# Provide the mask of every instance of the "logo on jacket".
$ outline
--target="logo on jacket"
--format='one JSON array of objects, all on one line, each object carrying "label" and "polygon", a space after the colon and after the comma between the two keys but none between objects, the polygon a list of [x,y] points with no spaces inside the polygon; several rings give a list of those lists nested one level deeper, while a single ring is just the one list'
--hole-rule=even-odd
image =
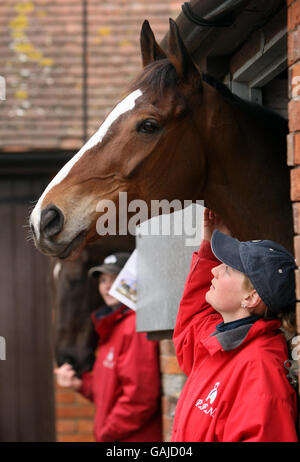
[{"label": "logo on jacket", "polygon": [[213,389],[210,392],[207,397],[205,401],[210,401],[210,404],[212,404],[216,398],[217,394],[218,387],[220,384],[220,382],[216,382],[216,384],[215,384]]},{"label": "logo on jacket", "polygon": [[106,367],[111,368],[113,368],[115,364],[114,357],[114,347],[111,347],[106,357],[103,361],[103,365]]},{"label": "logo on jacket", "polygon": [[214,386],[210,392],[209,393],[205,400],[202,399],[198,399],[195,405],[198,409],[206,414],[211,416],[213,418],[215,415],[217,408],[213,408],[212,405],[216,398],[217,397],[218,389],[220,382],[216,382]]}]

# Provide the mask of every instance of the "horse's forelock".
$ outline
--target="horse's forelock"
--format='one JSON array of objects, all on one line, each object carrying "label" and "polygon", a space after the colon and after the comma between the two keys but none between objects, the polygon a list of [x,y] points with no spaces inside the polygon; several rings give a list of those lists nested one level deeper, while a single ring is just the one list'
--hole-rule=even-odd
[{"label": "horse's forelock", "polygon": [[150,64],[146,66],[137,78],[135,79],[130,87],[130,92],[139,87],[143,92],[150,92],[154,94],[159,96],[163,96],[167,90],[171,88],[176,86],[178,82],[178,78],[174,67],[168,59],[161,59]]}]

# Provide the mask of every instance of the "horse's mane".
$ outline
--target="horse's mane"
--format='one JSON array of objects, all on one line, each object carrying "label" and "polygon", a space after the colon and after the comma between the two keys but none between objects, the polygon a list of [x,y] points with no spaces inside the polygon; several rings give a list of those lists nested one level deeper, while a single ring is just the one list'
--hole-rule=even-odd
[{"label": "horse's mane", "polygon": [[286,130],[288,127],[288,121],[277,113],[266,107],[250,101],[245,100],[234,94],[231,91],[226,85],[218,81],[210,75],[202,73],[202,79],[207,83],[213,87],[226,99],[230,100],[234,104],[245,110],[252,115],[257,118],[263,118],[265,122],[266,115],[271,124],[277,123],[282,127],[286,126]]},{"label": "horse's mane", "polygon": [[[169,88],[176,87],[178,82],[178,78],[174,67],[167,58],[165,58],[154,62],[145,67],[142,73],[134,81],[130,87],[131,91],[137,88],[145,91],[149,91],[161,98]],[[274,125],[280,127],[283,131],[287,130],[287,121],[280,115],[261,105],[247,101],[232,93],[230,89],[224,84],[218,81],[210,75],[205,73],[201,73],[202,80],[217,90],[226,100],[240,108],[242,111],[246,111],[249,116],[264,121],[264,124],[268,123],[268,125],[274,129]]]}]

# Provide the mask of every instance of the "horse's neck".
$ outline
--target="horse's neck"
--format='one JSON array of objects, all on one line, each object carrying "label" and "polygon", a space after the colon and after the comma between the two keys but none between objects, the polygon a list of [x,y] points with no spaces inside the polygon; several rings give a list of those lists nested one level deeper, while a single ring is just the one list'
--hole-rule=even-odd
[{"label": "horse's neck", "polygon": [[[252,121],[251,125],[246,115],[225,104],[222,119],[218,118],[216,113],[211,119],[211,125],[208,131],[210,133],[209,148],[206,158],[206,182],[203,194],[207,206],[219,212],[233,233],[242,240],[257,239],[270,239],[280,242],[291,250],[292,232],[292,222],[291,207],[289,197],[289,173],[283,156],[273,150],[284,149],[282,137],[275,132],[272,139],[267,139],[268,135]],[[277,147],[273,140],[278,135]],[[217,113],[222,112],[220,105]],[[278,161],[279,156],[283,161]]]}]

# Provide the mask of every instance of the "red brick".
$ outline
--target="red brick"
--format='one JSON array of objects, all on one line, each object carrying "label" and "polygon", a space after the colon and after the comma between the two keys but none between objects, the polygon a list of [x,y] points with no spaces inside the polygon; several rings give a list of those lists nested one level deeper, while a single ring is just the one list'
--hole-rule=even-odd
[{"label": "red brick", "polygon": [[299,201],[300,199],[300,168],[295,168],[291,170],[291,200],[294,201]]},{"label": "red brick", "polygon": [[296,0],[293,4],[292,3],[288,9],[288,30],[290,31],[296,28],[300,23],[300,1],[298,0]]},{"label": "red brick", "polygon": [[58,419],[56,426],[56,430],[58,434],[63,433],[74,433],[76,430],[76,422],[73,420],[68,420],[60,419],[59,421]]},{"label": "red brick", "polygon": [[292,133],[287,136],[287,162],[289,166],[294,166],[300,165],[300,133]]},{"label": "red brick", "polygon": [[296,290],[296,296],[297,300],[299,300],[300,302],[300,270],[296,270],[295,273]]},{"label": "red brick", "polygon": [[59,403],[71,403],[75,402],[75,393],[71,391],[57,390],[56,393],[56,402]]},{"label": "red brick", "polygon": [[300,332],[300,304],[299,301],[296,305],[296,311],[297,327],[297,332]]},{"label": "red brick", "polygon": [[165,340],[161,340],[160,343],[160,354],[165,355],[175,356],[176,355],[175,351],[175,347],[173,342],[171,339],[167,339]]},{"label": "red brick", "polygon": [[295,234],[300,234],[300,202],[296,202],[292,204],[293,215],[294,231]]},{"label": "red brick", "polygon": [[88,406],[73,406],[69,405],[71,406],[57,406],[56,413],[57,417],[60,418],[67,418],[86,417],[90,417],[94,416],[94,410],[92,407]]},{"label": "red brick", "polygon": [[300,28],[298,28],[288,34],[288,64],[289,66],[293,64],[299,60],[300,58]]},{"label": "red brick", "polygon": [[294,133],[291,133],[287,135],[287,165],[292,166],[296,165],[295,164],[294,147]]},{"label": "red brick", "polygon": [[61,149],[69,149],[73,150],[79,149],[82,147],[83,143],[83,139],[77,138],[72,138],[68,139],[63,139],[60,144],[61,144]]},{"label": "red brick", "polygon": [[162,373],[169,374],[182,374],[182,371],[179,366],[176,357],[172,356],[160,356],[160,368]]},{"label": "red brick", "polygon": [[90,406],[94,406],[94,404],[92,402],[82,395],[78,393],[76,393],[76,402],[82,405]]},{"label": "red brick", "polygon": [[[82,8],[79,3],[68,1],[61,2],[47,2],[42,5],[35,2],[33,12],[24,14],[28,20],[28,26],[21,32],[25,34],[25,41],[44,58],[53,61],[51,65],[29,59],[24,63],[20,59],[26,55],[16,48],[18,31],[11,26],[12,22],[19,14],[12,5],[1,3],[0,28],[3,38],[0,44],[0,66],[7,81],[7,90],[12,92],[1,107],[0,124],[4,129],[1,137],[1,147],[8,147],[16,143],[16,133],[22,149],[46,148],[51,145],[52,149],[79,149],[82,145],[83,127],[82,96],[83,85],[82,46]],[[112,0],[105,2],[87,1],[88,9],[87,71],[88,79],[88,133],[95,132],[90,127],[98,126],[103,119],[102,114],[110,110],[126,88],[129,82],[141,69],[139,38],[141,24],[145,18],[149,20],[159,42],[168,30],[168,18],[179,15],[182,1],[176,0],[169,0],[162,2],[155,0],[144,2]],[[26,102],[32,105],[26,109],[19,107],[23,100],[14,93],[25,85]],[[64,120],[64,127],[57,123],[51,126],[50,119],[57,121]],[[30,131],[25,121],[32,121],[35,129]],[[26,76],[28,69],[31,74]]]},{"label": "red brick", "polygon": [[[297,266],[300,266],[300,235],[298,235],[294,237],[294,255],[295,253],[296,262]],[[300,298],[299,299],[300,301]]]},{"label": "red brick", "polygon": [[82,420],[78,420],[77,424],[78,428],[78,432],[83,434],[84,433],[92,434],[93,432],[93,427],[94,423],[93,419],[91,420],[84,419],[86,420],[80,419]]},{"label": "red brick", "polygon": [[296,165],[300,165],[300,133],[298,133],[294,135],[293,145],[294,157],[294,164]]},{"label": "red brick", "polygon": [[93,435],[82,434],[78,433],[79,434],[72,434],[60,435],[57,437],[57,441],[60,442],[93,442],[95,441]]},{"label": "red brick", "polygon": [[292,132],[299,130],[300,130],[300,99],[296,101],[293,100],[288,103],[289,122],[289,131]]}]

